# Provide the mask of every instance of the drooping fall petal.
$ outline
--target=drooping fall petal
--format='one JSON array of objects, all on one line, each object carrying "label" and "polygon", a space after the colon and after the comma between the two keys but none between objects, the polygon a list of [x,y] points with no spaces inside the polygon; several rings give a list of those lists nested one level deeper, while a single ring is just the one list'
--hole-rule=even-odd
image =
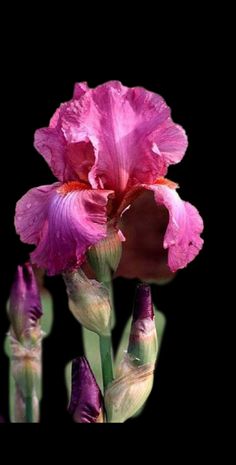
[{"label": "drooping fall petal", "polygon": [[174,272],[184,267],[195,258],[201,249],[203,244],[203,240],[200,236],[203,229],[203,222],[199,213],[195,207],[188,202],[182,200],[179,196],[175,189],[171,188],[166,185],[154,185],[150,186],[146,186],[148,189],[153,190],[155,199],[157,203],[165,206],[169,213],[169,222],[165,233],[163,247],[168,250],[168,264],[170,269]]},{"label": "drooping fall petal", "polygon": [[43,186],[32,189],[25,194],[18,202],[16,208],[15,227],[23,242],[37,245],[36,249],[31,254],[32,262],[47,270],[48,274],[56,274],[78,265],[83,261],[87,248],[106,236],[106,205],[111,191],[91,190],[82,188],[78,183],[71,183],[65,184],[55,183],[50,186]]}]

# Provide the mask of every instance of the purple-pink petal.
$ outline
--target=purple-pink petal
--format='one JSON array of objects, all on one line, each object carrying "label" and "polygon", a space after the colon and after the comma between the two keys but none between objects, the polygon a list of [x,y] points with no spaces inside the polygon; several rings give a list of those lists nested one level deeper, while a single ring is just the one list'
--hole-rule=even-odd
[{"label": "purple-pink petal", "polygon": [[89,88],[87,84],[87,82],[83,82],[79,83],[76,83],[74,86],[73,99],[80,99],[81,96],[89,90]]},{"label": "purple-pink petal", "polygon": [[[148,91],[142,88],[127,88],[117,81],[111,81],[86,92],[78,102],[70,102],[62,118],[62,128],[67,141],[75,143],[83,137],[87,136],[94,148],[96,160],[89,174],[89,179],[92,187],[100,187],[111,188],[119,192],[139,182],[153,182],[159,176],[165,174],[167,165],[180,161],[184,154],[187,146],[187,139],[183,129],[173,123],[170,117],[170,110],[161,96]],[[172,143],[168,145],[167,126],[172,138]],[[176,138],[176,147],[173,143]]]},{"label": "purple-pink petal", "polygon": [[[122,192],[138,183],[153,183],[157,177],[165,174],[168,166],[181,160],[187,147],[187,138],[183,129],[172,121],[170,114],[170,109],[160,95],[148,91],[141,87],[127,88],[118,81],[111,81],[89,90],[86,83],[76,84],[73,99],[66,103],[62,104],[52,117],[49,128],[38,129],[35,134],[35,147],[43,155],[57,178],[63,182],[77,179],[84,180],[88,179],[93,188],[113,189],[118,192]],[[81,160],[88,163],[83,167],[82,174],[80,171]]]},{"label": "purple-pink petal", "polygon": [[72,361],[72,383],[71,398],[68,410],[73,417],[74,421],[80,423],[96,423],[101,415],[103,407],[103,400],[101,392],[88,362],[85,357],[80,357]]},{"label": "purple-pink petal", "polygon": [[156,202],[165,206],[169,213],[169,222],[165,233],[163,247],[168,250],[168,265],[173,272],[185,267],[190,262],[194,259],[201,249],[203,244],[203,240],[200,236],[203,230],[203,221],[197,209],[189,203],[182,200],[179,196],[175,189],[169,187],[164,185],[150,185],[145,187],[153,191]]},{"label": "purple-pink petal", "polygon": [[37,245],[36,249],[31,254],[31,259],[33,263],[46,270],[50,276],[80,265],[88,248],[106,236],[106,207],[109,195],[112,191],[82,189],[66,190],[66,185],[59,183],[54,183],[53,185],[40,187],[32,189],[25,194],[18,202],[16,208],[15,227],[23,242]]},{"label": "purple-pink petal", "polygon": [[57,179],[63,182],[77,180],[87,181],[89,172],[95,159],[92,146],[87,137],[82,136],[78,138],[75,144],[70,144],[66,138],[62,123],[64,114],[68,115],[73,114],[73,103],[78,101],[88,89],[87,83],[75,84],[73,98],[71,101],[61,104],[50,120],[49,127],[36,130],[34,138],[34,145],[37,150],[45,159]]},{"label": "purple-pink petal", "polygon": [[10,292],[9,307],[8,314],[16,337],[20,340],[22,335],[30,328],[34,328],[37,324],[38,320],[42,315],[42,310],[40,297],[35,275],[32,268],[31,263],[27,263],[23,266],[18,266],[13,284]]}]

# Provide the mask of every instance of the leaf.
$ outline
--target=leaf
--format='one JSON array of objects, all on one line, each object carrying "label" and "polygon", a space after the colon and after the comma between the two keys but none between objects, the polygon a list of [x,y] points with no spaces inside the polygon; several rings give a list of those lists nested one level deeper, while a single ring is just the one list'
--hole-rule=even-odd
[{"label": "leaf", "polygon": [[44,338],[45,337],[47,337],[50,333],[52,328],[53,322],[53,300],[50,292],[46,289],[44,287],[40,294],[41,296],[41,300],[43,312],[40,322],[42,330],[45,334]]}]

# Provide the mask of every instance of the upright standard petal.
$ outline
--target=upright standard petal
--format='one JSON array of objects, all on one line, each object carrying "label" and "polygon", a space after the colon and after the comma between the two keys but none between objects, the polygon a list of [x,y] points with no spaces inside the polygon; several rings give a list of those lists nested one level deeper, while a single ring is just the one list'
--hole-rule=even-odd
[{"label": "upright standard petal", "polygon": [[63,182],[75,180],[88,181],[88,174],[95,160],[92,146],[88,139],[82,135],[77,139],[76,143],[70,144],[67,140],[62,125],[62,119],[65,112],[67,115],[73,114],[73,103],[80,99],[88,89],[87,83],[80,83],[75,85],[73,98],[71,101],[61,104],[52,117],[50,121],[49,127],[39,129],[35,132],[34,145],[36,149],[44,158],[47,162],[53,173],[59,180]]},{"label": "upright standard petal", "polygon": [[67,184],[55,183],[49,186],[43,186],[32,189],[25,194],[18,202],[16,207],[15,224],[16,230],[20,236],[22,241],[30,244],[34,244],[38,247],[31,253],[32,262],[47,270],[49,275],[53,275],[80,265],[88,248],[95,243],[106,236],[106,207],[109,195],[113,191],[90,190],[85,188],[85,186],[77,182],[72,182]]},{"label": "upright standard petal", "polygon": [[168,265],[173,272],[185,267],[190,262],[194,259],[201,249],[203,244],[203,240],[200,236],[203,230],[203,221],[197,209],[189,203],[182,200],[177,193],[175,189],[168,187],[168,185],[160,185],[159,184],[146,186],[146,188],[152,190],[156,201],[158,205],[164,205],[167,209],[169,213],[169,222],[165,233],[163,247],[168,250]]},{"label": "upright standard petal", "polygon": [[128,187],[139,182],[154,182],[156,177],[164,174],[169,164],[179,162],[184,155],[187,145],[187,140],[184,130],[179,126],[173,123],[170,116],[170,110],[161,96],[148,91],[143,88],[127,88],[117,81],[111,81],[88,91],[77,101],[72,101],[66,108],[61,120],[62,130],[68,143],[74,144],[87,139],[93,144],[96,160],[89,174],[89,179],[92,187],[100,187],[111,188],[121,193]]},{"label": "upright standard petal", "polygon": [[57,178],[63,182],[76,179],[89,180],[93,188],[102,188],[113,189],[117,192],[122,192],[133,185],[141,182],[152,183],[157,177],[165,174],[169,165],[181,161],[187,146],[187,138],[183,129],[172,121],[169,108],[161,96],[139,87],[127,88],[118,81],[112,81],[89,90],[86,83],[76,84],[73,97],[69,102],[62,104],[52,117],[49,127],[40,129],[35,134],[35,147],[43,155]]}]

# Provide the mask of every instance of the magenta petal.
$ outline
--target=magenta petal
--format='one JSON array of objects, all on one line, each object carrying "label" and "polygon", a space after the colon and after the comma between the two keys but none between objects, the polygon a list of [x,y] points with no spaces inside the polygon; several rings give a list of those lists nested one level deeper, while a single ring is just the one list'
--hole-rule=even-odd
[{"label": "magenta petal", "polygon": [[155,199],[158,204],[162,204],[169,210],[169,221],[164,238],[164,248],[168,250],[168,265],[173,272],[185,267],[190,262],[194,259],[201,249],[203,244],[203,239],[199,236],[203,230],[203,222],[201,217],[196,208],[189,203],[182,200],[176,191],[168,186],[158,185],[145,186],[148,189],[153,190]]},{"label": "magenta petal", "polygon": [[90,90],[86,83],[79,83],[75,85],[73,98],[69,102],[62,104],[52,117],[48,128],[39,129],[35,134],[35,147],[43,156],[48,163],[56,177],[62,182],[74,180],[88,180],[93,188],[100,188],[113,189],[120,193],[138,183],[154,183],[157,177],[165,175],[168,166],[181,160],[187,147],[187,138],[183,129],[172,121],[169,108],[162,97],[139,87],[127,88],[118,81],[112,81]]},{"label": "magenta petal", "polygon": [[73,360],[72,367],[72,385],[71,398],[68,410],[73,417],[75,422],[84,423],[96,423],[102,415],[102,411],[103,403],[102,394],[90,367],[88,362],[85,357],[80,357]]},{"label": "magenta petal", "polygon": [[18,202],[16,208],[15,227],[23,242],[37,245],[36,249],[31,254],[32,262],[47,270],[48,274],[53,275],[69,269],[80,264],[83,260],[87,249],[98,241],[106,236],[106,207],[109,195],[111,191],[87,190],[73,190],[66,193],[60,183],[56,183],[50,186],[43,186],[29,190]]},{"label": "magenta petal", "polygon": [[77,179],[71,168],[67,166],[65,157],[66,155],[66,142],[64,138],[62,133],[55,128],[43,128],[36,130],[34,138],[34,145],[38,152],[43,155],[44,158],[48,164],[56,178],[61,181],[72,180]]},{"label": "magenta petal", "polygon": [[76,83],[74,87],[73,99],[80,99],[80,98],[83,94],[89,90],[87,83],[88,82],[82,82],[80,83]]},{"label": "magenta petal", "polygon": [[56,178],[63,182],[75,180],[88,180],[88,173],[94,161],[94,156],[93,149],[89,140],[83,133],[79,138],[78,136],[75,144],[70,144],[65,135],[63,128],[63,116],[66,114],[69,119],[74,112],[74,107],[78,101],[88,89],[88,87],[86,83],[75,84],[73,99],[71,101],[61,104],[52,117],[50,121],[49,127],[39,129],[35,132],[34,141],[34,145],[37,150],[44,158],[48,164]]},{"label": "magenta petal", "polygon": [[184,155],[187,145],[187,140],[184,130],[179,126],[174,124],[170,117],[170,110],[161,96],[148,91],[142,88],[127,88],[117,81],[112,81],[87,91],[78,102],[72,101],[66,109],[61,122],[65,139],[72,144],[86,138],[93,144],[96,160],[90,172],[89,179],[92,187],[100,187],[111,188],[119,192],[139,182],[152,183],[159,176],[165,174],[167,166],[171,163],[178,163]]}]

